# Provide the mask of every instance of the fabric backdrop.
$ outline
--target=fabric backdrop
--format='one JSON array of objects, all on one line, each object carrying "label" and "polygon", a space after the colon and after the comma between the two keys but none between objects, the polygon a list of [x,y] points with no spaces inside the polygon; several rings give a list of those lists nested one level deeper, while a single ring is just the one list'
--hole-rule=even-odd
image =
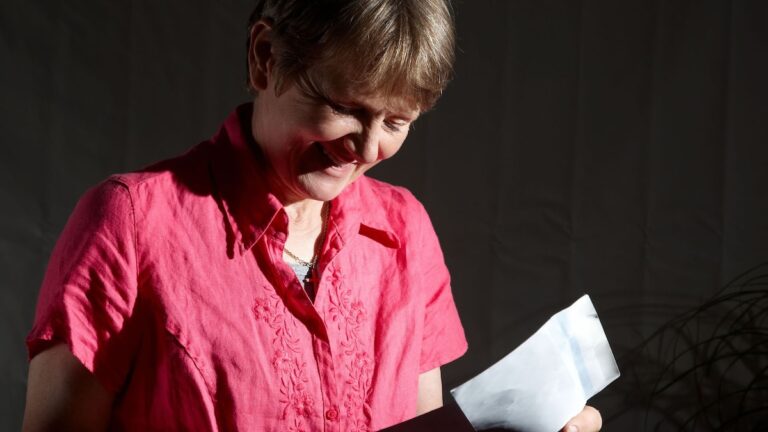
[{"label": "fabric backdrop", "polygon": [[[453,290],[471,347],[467,355],[443,370],[446,389],[461,383],[506,354],[558,310],[585,293],[591,294],[624,375],[594,402],[603,413],[607,430],[647,430],[657,421],[670,428],[681,426],[663,413],[695,408],[700,402],[680,400],[655,410],[631,395],[640,381],[633,373],[638,346],[671,318],[704,302],[730,280],[768,258],[768,2],[758,0],[471,0],[456,4],[459,44],[456,76],[436,108],[418,121],[400,154],[371,171],[372,176],[409,187],[430,211],[453,276]],[[0,332],[0,430],[19,430],[23,413],[27,363],[23,340],[31,325],[37,292],[50,251],[79,195],[109,174],[133,169],[181,152],[213,134],[228,112],[247,98],[244,83],[245,24],[252,4],[249,0],[81,1],[6,0],[0,3],[0,144],[0,316],[4,317]]]}]

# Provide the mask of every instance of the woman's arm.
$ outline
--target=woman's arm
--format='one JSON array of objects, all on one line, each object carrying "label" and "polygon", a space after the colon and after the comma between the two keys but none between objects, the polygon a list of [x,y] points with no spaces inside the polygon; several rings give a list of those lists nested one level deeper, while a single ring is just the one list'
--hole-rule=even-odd
[{"label": "woman's arm", "polygon": [[66,345],[60,344],[37,354],[30,363],[23,431],[28,432],[61,430],[104,431],[108,424],[113,397],[81,363],[69,350]]},{"label": "woman's arm", "polygon": [[419,375],[418,385],[417,416],[433,410],[439,408],[443,405],[442,396],[442,386],[440,369],[439,367]]}]

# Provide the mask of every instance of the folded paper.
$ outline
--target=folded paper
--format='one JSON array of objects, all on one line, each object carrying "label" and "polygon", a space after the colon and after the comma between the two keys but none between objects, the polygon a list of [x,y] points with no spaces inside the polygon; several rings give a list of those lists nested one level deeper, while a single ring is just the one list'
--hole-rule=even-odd
[{"label": "folded paper", "polygon": [[551,317],[541,328],[517,348],[495,364],[464,384],[451,390],[453,397],[476,430],[498,427],[524,432],[554,432],[560,430],[568,420],[580,412],[588,399],[619,377],[619,370],[594,307],[588,295],[584,295],[572,305]]}]

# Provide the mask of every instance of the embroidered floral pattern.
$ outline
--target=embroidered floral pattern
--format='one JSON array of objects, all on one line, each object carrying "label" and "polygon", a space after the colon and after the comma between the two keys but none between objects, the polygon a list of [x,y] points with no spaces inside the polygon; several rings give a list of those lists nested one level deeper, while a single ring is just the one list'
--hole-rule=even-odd
[{"label": "embroidered floral pattern", "polygon": [[281,386],[280,391],[281,397],[280,401],[283,405],[282,418],[287,421],[288,431],[305,431],[309,429],[305,420],[314,415],[315,401],[307,391],[306,386],[308,379],[305,373],[306,362],[301,361],[300,356],[299,340],[289,326],[286,318],[287,312],[276,294],[267,290],[271,295],[267,298],[257,298],[254,303],[253,312],[256,320],[265,322],[274,332],[275,336],[272,341],[274,351],[271,361],[271,365],[278,375]]},{"label": "embroidered floral pattern", "polygon": [[344,356],[347,374],[344,388],[343,403],[347,416],[347,430],[354,431],[368,431],[371,416],[367,398],[372,379],[373,363],[370,353],[366,350],[361,333],[363,329],[363,325],[367,320],[367,312],[364,305],[359,299],[353,298],[352,290],[344,286],[339,270],[334,266],[331,278],[332,289],[328,291],[331,305],[329,310],[332,323],[336,324],[339,331],[341,349]]}]

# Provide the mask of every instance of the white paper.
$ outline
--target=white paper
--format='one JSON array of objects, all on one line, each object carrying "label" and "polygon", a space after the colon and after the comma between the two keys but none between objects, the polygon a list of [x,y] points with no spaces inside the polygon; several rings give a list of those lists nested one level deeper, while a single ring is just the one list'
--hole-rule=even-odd
[{"label": "white paper", "polygon": [[566,422],[582,410],[588,399],[600,391],[619,376],[619,370],[594,307],[588,295],[584,295],[568,308],[554,315],[535,333],[517,348],[498,362],[477,376],[451,391],[454,398],[475,429],[479,430],[493,427],[501,427],[522,432],[555,432],[561,429]]}]

